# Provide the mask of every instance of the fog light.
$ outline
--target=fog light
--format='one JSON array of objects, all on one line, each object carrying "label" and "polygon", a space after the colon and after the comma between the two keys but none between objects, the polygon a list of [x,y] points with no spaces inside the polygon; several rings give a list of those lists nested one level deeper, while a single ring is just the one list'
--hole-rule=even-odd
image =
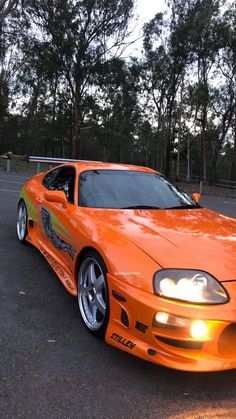
[{"label": "fog light", "polygon": [[207,336],[208,332],[208,328],[206,322],[202,320],[196,320],[192,322],[190,329],[190,334],[193,339],[202,339]]}]

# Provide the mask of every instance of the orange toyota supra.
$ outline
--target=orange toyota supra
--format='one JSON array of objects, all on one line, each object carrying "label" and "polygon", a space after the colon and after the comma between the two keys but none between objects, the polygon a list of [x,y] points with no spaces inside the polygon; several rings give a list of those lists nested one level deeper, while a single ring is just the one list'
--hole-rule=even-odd
[{"label": "orange toyota supra", "polygon": [[17,234],[21,243],[29,242],[41,252],[53,269],[67,291],[77,298],[80,314],[85,327],[94,335],[105,339],[107,343],[146,360],[172,368],[191,371],[212,371],[236,368],[236,220],[227,217],[200,206],[198,193],[190,196],[180,191],[164,177],[152,169],[129,165],[94,162],[68,161],[48,171],[34,176],[25,183],[18,202]]}]

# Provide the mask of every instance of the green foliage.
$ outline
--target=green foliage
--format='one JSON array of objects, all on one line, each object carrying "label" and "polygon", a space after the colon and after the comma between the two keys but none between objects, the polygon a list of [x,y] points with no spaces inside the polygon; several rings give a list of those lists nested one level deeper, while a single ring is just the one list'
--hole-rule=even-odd
[{"label": "green foliage", "polygon": [[219,0],[168,0],[168,12],[158,13],[143,27],[143,52],[141,56],[124,58],[123,52],[130,31],[134,0],[29,0],[23,0],[5,19],[0,31],[0,152],[11,150],[18,154],[35,154],[126,162],[149,165],[162,171],[168,175],[175,165],[176,177],[183,171],[200,175],[206,181],[214,181],[219,167],[225,167],[227,154],[229,169],[236,166],[236,13],[235,7],[223,8]]}]

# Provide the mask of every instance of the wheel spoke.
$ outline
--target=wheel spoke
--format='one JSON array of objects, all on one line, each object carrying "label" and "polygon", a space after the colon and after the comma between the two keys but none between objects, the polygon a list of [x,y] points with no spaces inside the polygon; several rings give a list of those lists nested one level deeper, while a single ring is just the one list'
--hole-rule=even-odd
[{"label": "wheel spoke", "polygon": [[95,285],[96,280],[95,267],[94,263],[91,263],[89,267],[88,278],[89,276],[89,281],[91,285]]},{"label": "wheel spoke", "polygon": [[97,292],[102,290],[104,287],[104,278],[102,273],[96,280],[96,281],[94,285],[95,288]]},{"label": "wheel spoke", "polygon": [[86,291],[87,290],[90,288],[89,277],[87,270],[85,273],[85,277],[83,281],[83,287]]},{"label": "wheel spoke", "polygon": [[83,282],[81,285],[80,283],[80,293],[81,293],[86,296],[87,296],[87,288],[84,284]]},{"label": "wheel spoke", "polygon": [[104,317],[106,310],[106,305],[103,299],[101,294],[96,294],[94,302],[97,308]]},{"label": "wheel spoke", "polygon": [[98,309],[95,303],[95,301],[93,301],[92,303],[92,307],[91,314],[92,312],[93,323],[96,324],[97,320],[97,313]]}]

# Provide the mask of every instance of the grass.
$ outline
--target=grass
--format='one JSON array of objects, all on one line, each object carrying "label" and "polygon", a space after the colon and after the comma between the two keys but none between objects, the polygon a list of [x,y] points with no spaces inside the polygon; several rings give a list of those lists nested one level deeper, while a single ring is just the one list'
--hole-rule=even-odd
[{"label": "grass", "polygon": [[[35,174],[37,173],[37,164],[33,162],[21,161],[22,160],[12,159],[11,162],[11,172],[17,172]],[[3,159],[0,159],[0,170],[7,170],[7,160]],[[40,163],[40,172],[43,172],[48,170],[49,169],[49,165],[45,163]]]},{"label": "grass", "polygon": [[[236,189],[232,189],[224,188],[216,186],[212,186],[205,184],[203,184],[203,191],[202,195],[215,196],[219,196],[231,198],[236,198]],[[186,192],[191,195],[191,194],[195,192],[199,192],[199,184],[190,184],[182,182],[178,183],[175,184],[182,190]]]}]

